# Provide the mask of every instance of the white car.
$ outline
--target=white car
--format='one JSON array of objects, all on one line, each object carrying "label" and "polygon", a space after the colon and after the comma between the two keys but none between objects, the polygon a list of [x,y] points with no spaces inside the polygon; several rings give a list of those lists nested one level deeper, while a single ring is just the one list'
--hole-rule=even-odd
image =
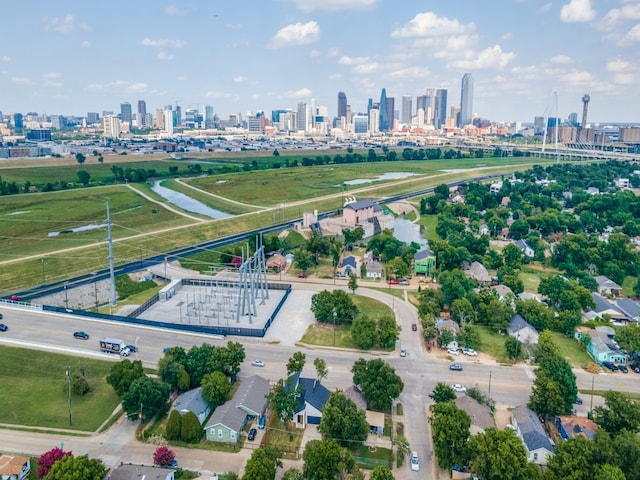
[{"label": "white car", "polygon": [[459,392],[462,393],[466,392],[466,387],[460,384],[452,384],[451,387],[455,392]]},{"label": "white car", "polygon": [[464,349],[463,350],[463,354],[470,356],[476,356],[478,355],[476,351],[474,349],[466,348]]},{"label": "white car", "polygon": [[412,452],[410,464],[411,466],[411,470],[415,471],[419,471],[420,467],[420,465],[418,455],[416,451]]},{"label": "white car", "polygon": [[458,349],[449,348],[447,351],[448,354],[455,355],[455,356],[459,355],[459,353]]},{"label": "white car", "polygon": [[263,367],[265,366],[265,362],[264,361],[259,359],[256,359],[251,362],[252,367],[253,366],[259,367]]},{"label": "white car", "polygon": [[406,357],[407,353],[406,348],[402,347],[404,348],[401,348],[400,353],[400,357]]}]

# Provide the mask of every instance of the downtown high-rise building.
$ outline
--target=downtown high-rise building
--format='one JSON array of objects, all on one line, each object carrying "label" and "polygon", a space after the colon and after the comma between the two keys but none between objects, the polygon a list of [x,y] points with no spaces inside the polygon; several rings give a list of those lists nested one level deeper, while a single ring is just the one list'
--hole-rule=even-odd
[{"label": "downtown high-rise building", "polygon": [[347,116],[347,97],[345,93],[343,92],[339,92],[338,94],[337,105],[337,117],[339,118],[343,117],[346,118]]},{"label": "downtown high-rise building", "polygon": [[447,89],[438,89],[435,96],[434,113],[433,124],[436,129],[440,129],[446,123],[447,113]]},{"label": "downtown high-rise building", "polygon": [[473,117],[473,98],[474,80],[471,73],[465,73],[462,79],[461,87],[460,113],[459,118],[458,127],[463,127],[472,123]]},{"label": "downtown high-rise building", "polygon": [[425,98],[426,96],[425,121],[425,125],[434,125],[435,105],[436,92],[435,89],[430,88],[426,90]]},{"label": "downtown high-rise building", "polygon": [[121,104],[120,109],[121,113],[120,114],[120,120],[122,123],[126,123],[130,125],[131,125],[133,117],[131,104],[129,102],[125,102]]},{"label": "downtown high-rise building", "polygon": [[412,123],[412,96],[402,96],[402,108],[400,120],[402,124],[408,125]]},{"label": "downtown high-rise building", "polygon": [[385,132],[390,130],[390,122],[393,117],[389,117],[387,106],[387,102],[386,89],[382,87],[379,107],[379,131]]},{"label": "downtown high-rise building", "polygon": [[146,107],[146,103],[144,100],[140,100],[138,101],[137,110],[137,114],[140,115],[145,115],[147,112]]},{"label": "downtown high-rise building", "polygon": [[308,111],[307,104],[304,102],[299,102],[297,106],[296,126],[296,130],[305,132],[306,130],[307,132],[308,116],[309,112]]}]

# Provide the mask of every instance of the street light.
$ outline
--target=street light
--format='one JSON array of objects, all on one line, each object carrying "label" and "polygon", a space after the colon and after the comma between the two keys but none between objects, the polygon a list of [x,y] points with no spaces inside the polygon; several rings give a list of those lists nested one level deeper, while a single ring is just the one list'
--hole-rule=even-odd
[{"label": "street light", "polygon": [[41,258],[42,270],[42,282],[44,285],[45,281],[45,257],[43,257]]},{"label": "street light", "polygon": [[66,369],[66,375],[68,386],[68,399],[69,421],[69,425],[72,426],[72,419],[71,398],[71,384],[69,366],[67,366]]},{"label": "street light", "polygon": [[336,331],[336,324],[337,314],[337,310],[334,306],[333,311],[334,326],[333,333],[333,344],[335,347]]},{"label": "street light", "polygon": [[68,291],[67,293],[68,282],[65,282],[64,284],[65,302],[65,308],[68,309]]}]

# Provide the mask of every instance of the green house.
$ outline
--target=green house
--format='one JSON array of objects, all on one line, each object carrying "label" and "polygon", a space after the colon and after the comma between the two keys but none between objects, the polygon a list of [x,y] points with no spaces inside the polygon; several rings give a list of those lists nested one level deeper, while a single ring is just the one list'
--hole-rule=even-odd
[{"label": "green house", "polygon": [[435,272],[436,266],[436,257],[434,253],[427,249],[425,249],[418,252],[414,255],[414,273],[417,275],[433,276]]}]

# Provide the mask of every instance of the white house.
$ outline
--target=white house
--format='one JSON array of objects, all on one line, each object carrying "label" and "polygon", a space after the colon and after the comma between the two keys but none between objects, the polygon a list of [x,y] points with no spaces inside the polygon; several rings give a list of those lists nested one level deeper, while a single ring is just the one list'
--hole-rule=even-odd
[{"label": "white house", "polygon": [[509,335],[517,338],[521,342],[528,346],[538,343],[539,332],[531,325],[519,314],[515,314],[510,320],[510,324],[507,330]]},{"label": "white house", "polygon": [[533,258],[535,254],[535,252],[533,248],[524,240],[521,239],[514,242],[516,246],[520,249],[525,256],[529,258]]},{"label": "white house", "polygon": [[548,438],[540,421],[535,413],[524,405],[514,408],[512,416],[512,423],[516,430],[516,432],[523,442],[527,453],[527,460],[541,466],[546,466],[550,456],[554,455],[554,447],[550,439]]},{"label": "white house", "polygon": [[22,480],[28,478],[30,471],[30,464],[29,457],[9,455],[4,454],[0,456],[0,479],[5,480]]}]

